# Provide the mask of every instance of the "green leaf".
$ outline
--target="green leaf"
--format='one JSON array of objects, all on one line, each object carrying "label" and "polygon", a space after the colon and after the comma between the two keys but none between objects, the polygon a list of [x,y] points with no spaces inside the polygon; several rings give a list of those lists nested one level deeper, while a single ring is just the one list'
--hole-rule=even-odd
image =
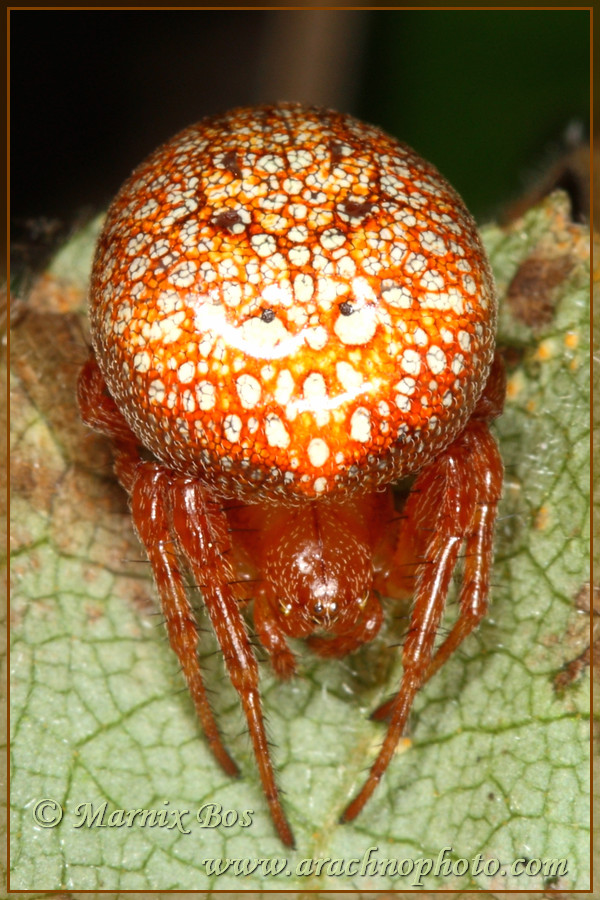
[{"label": "green leaf", "polygon": [[[286,852],[273,832],[236,695],[228,682],[203,612],[202,660],[228,747],[243,769],[242,780],[227,779],[209,753],[164,634],[148,565],[133,535],[125,497],[112,476],[108,444],[79,424],[74,395],[77,372],[87,353],[82,338],[85,284],[97,222],[62,252],[34,290],[13,337],[13,593],[11,789],[12,890],[56,890],[363,890],[403,889],[582,890],[589,888],[588,677],[576,661],[585,648],[585,616],[579,609],[588,575],[588,250],[585,230],[568,222],[566,200],[558,193],[508,228],[489,227],[484,232],[502,298],[511,288],[501,316],[500,343],[510,364],[506,412],[495,426],[507,472],[497,531],[493,594],[489,618],[418,697],[410,727],[411,745],[403,744],[369,805],[352,825],[338,826],[337,818],[376,754],[384,730],[367,716],[399,683],[402,612],[390,608],[388,631],[375,642],[340,662],[316,662],[300,643],[301,673],[293,682],[281,683],[262,665],[263,696],[278,774],[298,848]],[[188,833],[158,825],[82,826],[81,808],[96,811],[105,803],[107,817],[116,810],[179,810]],[[286,874],[268,875],[262,862],[249,874],[236,874],[235,864],[211,876],[204,860],[251,860],[287,858]],[[64,813],[56,828],[35,824],[36,803],[55,799]],[[195,814],[207,803],[230,812],[227,827],[202,827]],[[565,858],[566,871],[557,878],[534,862]],[[297,874],[300,861],[330,858],[317,873]],[[519,859],[532,860],[530,874],[510,875],[510,864]],[[380,868],[385,859],[403,862],[405,877]],[[544,291],[540,307],[529,277],[533,271]],[[370,847],[373,863],[361,874],[347,874],[361,866]],[[471,862],[479,853],[488,873],[475,874]],[[445,847],[449,872],[434,870]],[[431,858],[433,871],[418,878],[418,868]],[[245,810],[252,824],[241,827]]]}]

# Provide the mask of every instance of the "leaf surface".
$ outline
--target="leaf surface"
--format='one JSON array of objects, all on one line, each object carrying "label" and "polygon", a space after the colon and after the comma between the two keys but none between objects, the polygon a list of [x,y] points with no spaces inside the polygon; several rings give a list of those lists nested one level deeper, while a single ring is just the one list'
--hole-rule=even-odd
[{"label": "leaf surface", "polygon": [[[243,779],[232,782],[218,768],[204,742],[162,626],[148,565],[133,534],[125,496],[113,479],[108,443],[79,424],[74,393],[77,372],[86,355],[83,337],[85,283],[97,222],[67,246],[36,286],[13,340],[13,595],[11,787],[12,890],[228,890],[501,890],[584,889],[589,888],[588,677],[583,667],[571,678],[562,674],[586,647],[582,592],[588,582],[589,471],[588,358],[589,285],[587,233],[569,222],[565,198],[558,193],[505,230],[490,226],[484,232],[503,302],[499,340],[509,364],[507,410],[494,426],[506,466],[506,482],[497,529],[492,603],[489,618],[419,696],[410,722],[411,745],[403,744],[369,805],[352,825],[338,826],[337,819],[376,755],[383,732],[367,715],[399,685],[403,611],[390,610],[388,630],[375,642],[340,662],[316,662],[300,644],[301,676],[280,684],[263,663],[261,684],[279,780],[298,846],[287,853],[277,840],[266,809],[242,715],[196,595],[202,626],[202,660],[228,747],[242,768]],[[54,829],[35,824],[36,803],[45,798],[59,802],[64,816]],[[558,877],[533,862],[530,874],[511,875],[511,862],[566,859],[566,872]],[[161,810],[167,824],[118,824],[125,810]],[[202,828],[207,803],[229,812],[228,825]],[[535,273],[544,297],[534,296],[526,265]],[[268,874],[269,861],[287,860],[283,874]],[[106,812],[89,827],[81,822],[106,803]],[[206,860],[222,860],[223,874],[210,874]],[[483,870],[476,875],[471,862],[480,853]],[[173,810],[180,811],[185,833],[179,830]]]}]

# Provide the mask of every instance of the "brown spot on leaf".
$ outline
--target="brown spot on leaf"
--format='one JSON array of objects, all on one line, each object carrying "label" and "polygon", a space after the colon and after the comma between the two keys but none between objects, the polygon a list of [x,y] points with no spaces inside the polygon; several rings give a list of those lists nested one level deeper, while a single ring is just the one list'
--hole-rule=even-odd
[{"label": "brown spot on leaf", "polygon": [[533,328],[539,328],[552,320],[556,301],[555,290],[566,278],[572,269],[574,262],[569,253],[554,257],[534,253],[520,265],[508,288],[506,298],[516,319]]},{"label": "brown spot on leaf", "polygon": [[18,378],[16,402],[19,394],[28,400],[47,423],[65,462],[76,462],[89,469],[110,471],[112,465],[112,454],[107,441],[87,428],[81,421],[76,400],[76,388],[79,371],[88,354],[78,317],[71,313],[63,314],[29,309],[11,333],[11,366]]},{"label": "brown spot on leaf", "polygon": [[554,689],[558,692],[562,692],[579,677],[583,670],[589,666],[591,649],[589,645],[580,655],[566,664],[554,678]]},{"label": "brown spot on leaf", "polygon": [[589,666],[592,652],[594,651],[595,668],[600,669],[600,662],[598,658],[600,650],[600,585],[594,585],[590,591],[590,584],[586,583],[577,594],[574,605],[579,614],[568,628],[566,635],[567,646],[577,653],[569,659],[555,676],[553,681],[554,689],[557,693],[561,693],[580,677],[583,671]]}]

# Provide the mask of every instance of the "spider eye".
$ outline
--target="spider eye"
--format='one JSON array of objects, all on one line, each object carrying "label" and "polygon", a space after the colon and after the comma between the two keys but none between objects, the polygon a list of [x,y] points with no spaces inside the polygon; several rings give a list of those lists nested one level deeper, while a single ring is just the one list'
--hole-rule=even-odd
[{"label": "spider eye", "polygon": [[313,613],[318,616],[323,612],[323,608],[322,603],[318,602],[314,605],[313,609]]},{"label": "spider eye", "polygon": [[274,309],[264,309],[261,313],[260,317],[263,322],[268,323],[272,322],[276,315]]},{"label": "spider eye", "polygon": [[342,315],[347,316],[352,315],[355,310],[351,303],[347,301],[343,301],[339,306],[339,310]]}]

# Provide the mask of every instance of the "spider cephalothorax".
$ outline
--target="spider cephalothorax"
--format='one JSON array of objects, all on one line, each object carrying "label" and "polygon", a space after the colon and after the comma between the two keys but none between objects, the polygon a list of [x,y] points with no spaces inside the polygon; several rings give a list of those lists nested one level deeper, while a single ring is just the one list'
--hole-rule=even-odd
[{"label": "spider cephalothorax", "polygon": [[[322,655],[342,656],[375,637],[383,619],[381,596],[414,594],[413,616],[403,651],[404,674],[397,697],[376,713],[390,720],[386,738],[364,787],[342,815],[347,820],[358,814],[390,761],[417,691],[480,620],[486,609],[495,514],[502,484],[502,464],[486,423],[502,411],[503,369],[494,355],[496,303],[490,270],[473,222],[458,196],[433,167],[406,146],[346,115],[292,104],[236,110],[188,128],[151,155],[126,182],[110,208],[95,257],[90,298],[93,352],[80,377],[79,396],[83,419],[115,440],[117,476],[129,493],[134,523],[152,564],[172,646],[177,653],[213,752],[228,773],[237,770],[223,746],[208,703],[197,658],[197,629],[178,566],[185,563],[197,579],[232,681],[244,706],[265,792],[281,839],[291,845],[292,835],[280,803],[264,731],[256,663],[239,600],[253,600],[253,626],[279,675],[290,676],[296,667],[287,637],[307,637],[311,649]],[[434,655],[434,642],[459,550],[466,544],[459,619]],[[418,475],[400,519],[394,512],[391,483],[408,474]],[[140,445],[157,461],[140,457]]]}]

